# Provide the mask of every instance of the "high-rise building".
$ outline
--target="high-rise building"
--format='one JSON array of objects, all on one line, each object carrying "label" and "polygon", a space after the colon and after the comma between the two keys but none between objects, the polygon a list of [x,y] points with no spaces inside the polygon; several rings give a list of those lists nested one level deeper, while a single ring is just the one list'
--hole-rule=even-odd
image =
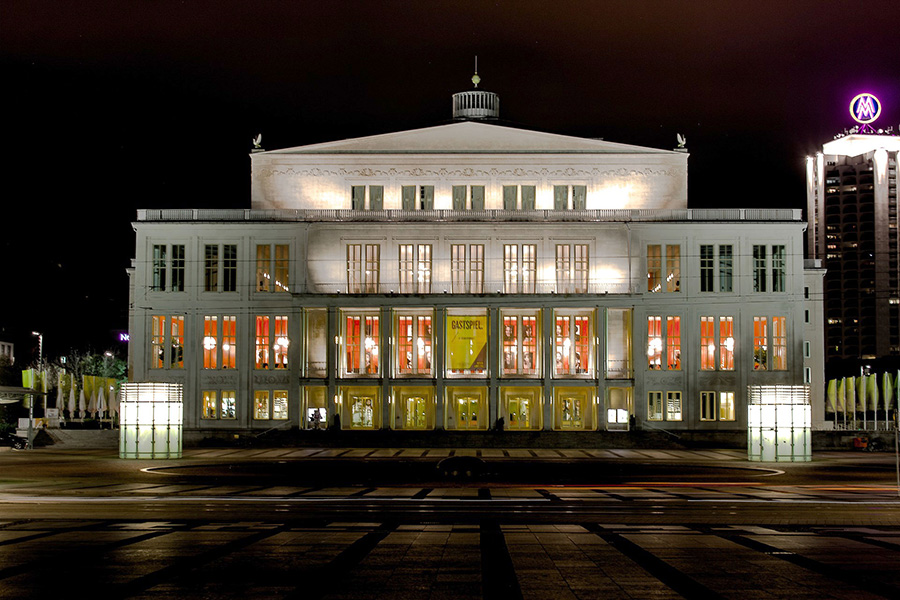
[{"label": "high-rise building", "polygon": [[746,432],[748,387],[804,384],[804,276],[802,211],[791,209],[688,209],[685,149],[663,150],[525,130],[497,124],[499,102],[494,94],[477,89],[454,95],[452,122],[434,127],[251,154],[251,204],[247,210],[174,209],[138,211],[137,244],[131,277],[130,372],[135,380],[184,383],[185,430],[213,433],[338,422],[346,429],[485,431],[501,422],[508,431],[625,431],[634,426],[675,431]]},{"label": "high-rise building", "polygon": [[813,157],[808,157],[806,166],[808,210],[807,252],[810,259],[821,259],[826,270],[824,295],[825,357],[829,368],[839,370],[878,358],[900,355],[900,266],[897,170],[900,137],[889,130],[876,130],[854,115],[862,124],[824,144],[822,150]]}]

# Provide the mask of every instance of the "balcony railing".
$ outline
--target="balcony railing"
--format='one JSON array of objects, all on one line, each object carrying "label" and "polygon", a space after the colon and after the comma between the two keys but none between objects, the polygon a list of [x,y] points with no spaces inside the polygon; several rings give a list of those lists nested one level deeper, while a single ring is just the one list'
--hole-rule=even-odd
[{"label": "balcony railing", "polygon": [[339,209],[335,210],[277,209],[138,209],[136,220],[146,222],[168,222],[183,221],[204,222],[264,221],[309,222],[645,222],[670,221],[802,221],[802,209],[644,209],[628,210],[610,209],[588,210],[534,210],[530,211],[508,210],[361,210]]}]

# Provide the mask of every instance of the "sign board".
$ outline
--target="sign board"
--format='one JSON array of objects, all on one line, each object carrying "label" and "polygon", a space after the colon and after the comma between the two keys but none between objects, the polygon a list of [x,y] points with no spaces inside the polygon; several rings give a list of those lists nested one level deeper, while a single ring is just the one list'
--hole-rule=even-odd
[{"label": "sign board", "polygon": [[876,120],[879,116],[881,112],[881,104],[877,97],[869,93],[861,93],[854,97],[851,101],[849,108],[852,118],[860,124],[868,124]]},{"label": "sign board", "polygon": [[488,328],[488,320],[487,315],[448,315],[446,325],[446,337],[447,367],[452,371],[482,371],[486,369]]}]

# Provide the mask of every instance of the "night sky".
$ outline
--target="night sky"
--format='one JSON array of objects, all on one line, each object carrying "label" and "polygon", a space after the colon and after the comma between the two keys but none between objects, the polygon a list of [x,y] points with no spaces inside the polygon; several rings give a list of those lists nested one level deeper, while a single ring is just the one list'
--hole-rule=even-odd
[{"label": "night sky", "polygon": [[44,332],[46,353],[57,356],[72,348],[117,349],[116,333],[127,328],[127,269],[134,254],[133,221],[138,208],[249,207],[249,154],[252,137],[261,131],[265,148],[273,149],[441,124],[450,120],[450,94],[469,89],[476,54],[483,88],[500,94],[503,125],[671,149],[682,132],[689,142],[689,206],[804,207],[803,158],[852,123],[846,107],[854,94],[868,90],[881,98],[885,110],[876,125],[900,129],[900,4],[897,0],[833,3],[825,0],[609,1],[572,2],[348,1],[315,2],[27,1],[5,0],[0,5],[0,53],[4,140],[0,339],[15,342],[18,359],[33,354],[32,329]]}]

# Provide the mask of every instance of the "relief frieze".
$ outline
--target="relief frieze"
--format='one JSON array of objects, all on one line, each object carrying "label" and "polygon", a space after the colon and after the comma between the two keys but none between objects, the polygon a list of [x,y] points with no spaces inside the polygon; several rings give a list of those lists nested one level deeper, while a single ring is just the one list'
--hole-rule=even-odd
[{"label": "relief frieze", "polygon": [[478,169],[469,167],[457,169],[438,168],[434,169],[417,167],[405,169],[392,168],[378,169],[367,167],[352,169],[343,168],[325,169],[317,167],[308,169],[298,169],[293,167],[281,168],[272,167],[259,169],[255,174],[260,180],[278,176],[316,177],[393,178],[429,178],[433,179],[513,177],[526,178],[589,178],[600,179],[628,177],[633,178],[674,177],[684,177],[684,170],[678,168],[655,170],[650,168],[640,169],[621,168],[615,169],[603,169],[599,168],[585,169],[573,168],[551,169],[545,168],[533,169],[520,167],[505,169]]},{"label": "relief frieze", "polygon": [[276,374],[253,374],[253,384],[289,384],[289,373],[278,373]]}]

